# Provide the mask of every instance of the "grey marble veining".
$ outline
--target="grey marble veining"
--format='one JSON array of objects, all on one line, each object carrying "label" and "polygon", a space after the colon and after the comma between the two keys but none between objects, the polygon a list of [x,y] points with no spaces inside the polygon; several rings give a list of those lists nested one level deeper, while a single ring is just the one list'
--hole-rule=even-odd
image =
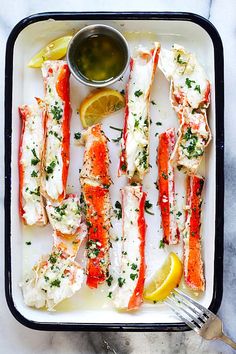
[{"label": "grey marble veining", "polygon": [[[236,54],[236,0],[193,0],[189,1],[183,0],[147,0],[143,1],[137,0],[121,0],[117,2],[112,2],[108,0],[66,0],[62,2],[56,2],[52,0],[43,1],[15,0],[3,0],[0,5],[0,72],[1,78],[0,82],[1,126],[0,132],[1,136],[0,143],[1,164],[0,175],[1,180],[0,189],[1,227],[2,234],[0,252],[0,259],[3,260],[3,187],[4,183],[3,172],[3,111],[4,61],[5,41],[13,26],[21,19],[33,13],[48,11],[124,11],[135,10],[146,11],[150,10],[157,11],[184,11],[197,13],[209,19],[217,28],[223,40],[225,60],[225,173],[226,180],[225,201],[225,242],[224,265],[224,295],[219,314],[223,321],[226,332],[236,341],[236,225],[236,142],[235,135],[236,127],[235,110]],[[234,353],[230,348],[219,342],[206,342],[192,332],[182,333],[122,333],[44,332],[33,331],[24,327],[13,318],[8,309],[5,302],[3,285],[4,279],[1,271],[0,294],[0,352],[8,354],[15,353],[22,354],[43,353],[47,354],[56,353],[70,354],[74,353],[91,354],[95,353],[128,354],[146,354],[161,353],[165,354],[184,353],[194,354],[205,353],[213,354],[217,353]],[[3,261],[1,261],[1,270],[3,270]]]}]

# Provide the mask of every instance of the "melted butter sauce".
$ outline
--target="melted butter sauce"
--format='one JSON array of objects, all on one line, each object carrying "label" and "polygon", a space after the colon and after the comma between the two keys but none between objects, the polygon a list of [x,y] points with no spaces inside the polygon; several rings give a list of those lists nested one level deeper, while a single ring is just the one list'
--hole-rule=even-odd
[{"label": "melted butter sauce", "polygon": [[66,299],[55,307],[56,312],[65,312],[82,310],[87,309],[92,310],[98,309],[113,308],[112,299],[107,297],[110,290],[105,284],[97,289],[91,289],[84,285],[79,292],[72,297],[73,298]]},{"label": "melted butter sauce", "polygon": [[80,73],[87,79],[91,81],[106,81],[111,79],[119,75],[123,69],[125,65],[125,54],[119,42],[115,39],[109,36],[100,34],[98,35],[93,35],[89,37],[84,39],[80,44],[77,51],[77,68]]}]

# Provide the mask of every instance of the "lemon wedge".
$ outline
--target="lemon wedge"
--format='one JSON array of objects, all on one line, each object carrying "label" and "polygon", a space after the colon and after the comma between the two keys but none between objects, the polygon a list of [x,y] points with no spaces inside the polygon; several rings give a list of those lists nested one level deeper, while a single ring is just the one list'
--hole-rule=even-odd
[{"label": "lemon wedge", "polygon": [[60,38],[59,38],[51,42],[45,47],[38,52],[30,61],[28,64],[28,67],[35,68],[40,68],[45,60],[56,60],[60,59],[66,55],[68,45],[72,37],[73,36],[65,36]]},{"label": "lemon wedge", "polygon": [[157,301],[161,301],[165,299],[170,293],[173,289],[179,285],[182,275],[183,271],[183,267],[181,262],[177,255],[173,252],[171,252],[161,268],[155,274],[150,282],[146,288],[144,292],[144,299],[148,300]]},{"label": "lemon wedge", "polygon": [[125,99],[121,93],[117,91],[112,89],[104,88],[105,89],[100,89],[92,91],[82,102],[78,110],[80,115],[81,122],[84,128],[91,126],[98,123],[105,117],[119,110],[123,107],[125,103]]}]

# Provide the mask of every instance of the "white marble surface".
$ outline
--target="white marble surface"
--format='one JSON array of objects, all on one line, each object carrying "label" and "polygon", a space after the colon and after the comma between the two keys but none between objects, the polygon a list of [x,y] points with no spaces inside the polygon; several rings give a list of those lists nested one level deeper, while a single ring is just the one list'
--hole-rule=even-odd
[{"label": "white marble surface", "polygon": [[0,48],[1,52],[0,63],[0,79],[1,130],[0,146],[1,162],[0,175],[1,179],[0,188],[1,221],[2,232],[0,252],[1,263],[0,286],[0,352],[8,354],[15,353],[21,354],[32,353],[61,353],[65,354],[76,353],[90,354],[95,353],[139,354],[162,353],[197,353],[234,353],[230,348],[219,342],[206,342],[192,332],[184,333],[105,333],[39,332],[25,328],[14,319],[7,308],[4,295],[3,260],[3,188],[4,183],[3,170],[3,137],[4,125],[3,121],[4,87],[4,62],[5,42],[12,28],[19,20],[33,13],[48,11],[163,11],[184,11],[197,13],[209,19],[217,28],[223,40],[225,59],[225,158],[226,185],[225,202],[225,243],[224,266],[224,294],[222,304],[219,313],[224,322],[226,332],[236,341],[236,248],[234,239],[236,232],[236,218],[235,214],[236,206],[234,195],[236,188],[236,169],[235,110],[236,54],[236,0],[144,0],[122,0],[115,2],[107,0],[66,0],[62,2],[51,0],[34,1],[24,0],[2,0],[0,6]]}]

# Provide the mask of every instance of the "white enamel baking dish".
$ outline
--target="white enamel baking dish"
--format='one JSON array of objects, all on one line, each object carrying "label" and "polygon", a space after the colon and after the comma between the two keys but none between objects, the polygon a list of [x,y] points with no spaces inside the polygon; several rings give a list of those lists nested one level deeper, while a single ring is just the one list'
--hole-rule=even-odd
[{"label": "white enamel baking dish", "polygon": [[[214,137],[207,150],[205,159],[201,167],[202,174],[206,176],[204,195],[202,226],[202,242],[206,281],[206,291],[199,301],[216,312],[220,305],[222,294],[223,226],[223,187],[224,183],[223,160],[223,52],[221,40],[217,31],[208,21],[194,14],[177,13],[44,13],[31,16],[18,23],[9,36],[6,52],[5,129],[5,175],[6,179],[5,198],[5,240],[6,256],[5,260],[6,298],[11,311],[18,321],[31,328],[46,330],[112,330],[155,331],[182,331],[187,329],[164,304],[145,304],[135,313],[122,313],[115,310],[107,296],[109,289],[106,285],[97,290],[88,290],[84,286],[80,292],[59,306],[57,312],[49,312],[37,310],[25,306],[19,284],[23,275],[41,255],[49,251],[52,243],[51,230],[50,226],[43,228],[22,226],[18,213],[18,151],[20,132],[20,120],[17,113],[19,105],[33,102],[35,96],[43,97],[43,88],[40,70],[27,68],[27,62],[39,49],[52,40],[68,33],[72,33],[89,24],[98,23],[108,24],[116,28],[126,36],[132,52],[138,44],[151,45],[154,40],[160,41],[163,47],[168,48],[174,43],[181,44],[191,51],[195,52],[199,60],[203,65],[211,83],[211,104],[208,112],[209,122]],[[157,205],[157,191],[154,184],[157,178],[156,153],[158,139],[155,135],[172,126],[178,127],[176,116],[171,108],[168,96],[169,85],[159,68],[156,74],[151,96],[157,105],[151,105],[151,147],[150,172],[144,182],[144,189],[148,195],[147,199],[153,204],[154,216],[146,215],[148,226],[146,248],[147,270],[147,280],[151,276],[155,269],[160,266],[167,254],[167,250],[160,250],[158,245],[163,233],[160,227],[160,214]],[[79,178],[79,170],[82,165],[83,148],[75,146],[73,140],[74,132],[82,130],[76,109],[90,89],[77,83],[71,76],[71,101],[73,110],[71,124],[71,161],[68,185],[68,190],[80,193]],[[111,188],[112,203],[120,199],[119,189],[126,183],[125,178],[117,178],[119,146],[109,142],[111,161],[111,173],[114,184]],[[108,126],[123,127],[123,112],[119,112],[103,121],[104,131],[110,139],[116,137],[120,134]],[[120,245],[118,241],[111,250],[111,271],[115,277],[119,262]],[[181,208],[184,202],[183,176],[177,175],[178,208]],[[120,224],[114,219],[112,233],[120,235]],[[120,90],[125,88],[127,74],[123,80],[112,86]],[[171,248],[181,256],[182,251],[180,246]],[[162,126],[155,125],[157,121],[162,122]],[[26,241],[31,241],[31,246],[26,246]]]}]

